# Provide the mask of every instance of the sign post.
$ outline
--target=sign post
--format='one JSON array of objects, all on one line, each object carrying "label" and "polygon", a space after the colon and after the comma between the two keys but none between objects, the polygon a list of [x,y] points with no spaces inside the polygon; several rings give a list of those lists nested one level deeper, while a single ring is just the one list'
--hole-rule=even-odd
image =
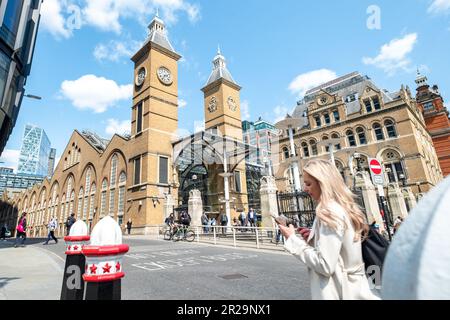
[{"label": "sign post", "polygon": [[378,159],[374,158],[369,158],[369,168],[372,179],[372,181],[377,187],[383,212],[383,217],[386,225],[387,233],[388,231],[389,240],[392,240],[391,237],[390,229],[387,215],[388,213],[386,204],[386,200],[383,187],[385,182],[384,179],[383,168],[381,163]]}]

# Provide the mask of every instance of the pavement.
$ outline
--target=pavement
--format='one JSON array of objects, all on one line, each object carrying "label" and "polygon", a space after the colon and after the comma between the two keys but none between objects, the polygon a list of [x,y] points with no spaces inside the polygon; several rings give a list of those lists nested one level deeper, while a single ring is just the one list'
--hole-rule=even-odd
[{"label": "pavement", "polygon": [[61,291],[61,286],[55,286],[55,283],[62,283],[64,262],[60,257],[52,255],[46,250],[40,248],[45,239],[27,239],[25,247],[20,247],[14,248],[14,243],[15,239],[10,239],[6,241],[0,241],[0,300],[31,300],[35,299],[44,300],[59,300]]},{"label": "pavement", "polygon": [[[130,244],[130,251],[124,258],[123,264],[126,275],[122,282],[122,300],[142,299],[147,300],[198,299],[213,299],[217,300],[230,299],[248,300],[259,299],[310,299],[307,270],[290,255],[282,251],[258,249],[249,247],[235,248],[227,243],[194,243],[166,241],[147,236],[123,236],[124,243]],[[45,239],[27,238],[25,247],[14,248],[14,238],[4,242],[0,240],[0,300],[59,300],[60,296],[65,260],[65,244],[61,238],[57,245],[52,241],[46,246],[42,245]],[[278,276],[274,277],[274,270]]]}]

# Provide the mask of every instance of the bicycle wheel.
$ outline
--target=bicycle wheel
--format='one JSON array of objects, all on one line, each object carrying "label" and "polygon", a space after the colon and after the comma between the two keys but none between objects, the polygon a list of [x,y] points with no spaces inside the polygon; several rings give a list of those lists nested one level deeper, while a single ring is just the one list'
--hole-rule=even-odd
[{"label": "bicycle wheel", "polygon": [[185,240],[189,242],[191,242],[195,239],[195,235],[194,231],[190,230],[186,232]]},{"label": "bicycle wheel", "polygon": [[164,234],[164,240],[170,240],[172,236],[171,232],[169,231],[171,230],[166,230]]},{"label": "bicycle wheel", "polygon": [[175,234],[174,234],[172,239],[175,241],[179,241],[182,237],[182,232],[178,230]]}]

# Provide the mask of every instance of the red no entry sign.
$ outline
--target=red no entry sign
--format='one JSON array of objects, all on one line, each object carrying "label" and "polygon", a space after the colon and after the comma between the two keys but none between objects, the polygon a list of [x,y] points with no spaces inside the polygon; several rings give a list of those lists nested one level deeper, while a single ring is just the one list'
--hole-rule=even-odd
[{"label": "red no entry sign", "polygon": [[382,167],[380,162],[376,159],[371,159],[369,165],[370,170],[374,173],[373,174],[377,175],[381,174],[382,170]]}]

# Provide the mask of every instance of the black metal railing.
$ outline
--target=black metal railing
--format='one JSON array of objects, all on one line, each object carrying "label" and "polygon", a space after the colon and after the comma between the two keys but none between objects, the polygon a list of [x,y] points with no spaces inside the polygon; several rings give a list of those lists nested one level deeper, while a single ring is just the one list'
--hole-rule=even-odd
[{"label": "black metal railing", "polygon": [[278,211],[280,215],[282,214],[296,222],[297,226],[306,227],[312,227],[315,217],[315,205],[310,195],[305,192],[288,192],[284,193],[280,192],[277,192]]}]

